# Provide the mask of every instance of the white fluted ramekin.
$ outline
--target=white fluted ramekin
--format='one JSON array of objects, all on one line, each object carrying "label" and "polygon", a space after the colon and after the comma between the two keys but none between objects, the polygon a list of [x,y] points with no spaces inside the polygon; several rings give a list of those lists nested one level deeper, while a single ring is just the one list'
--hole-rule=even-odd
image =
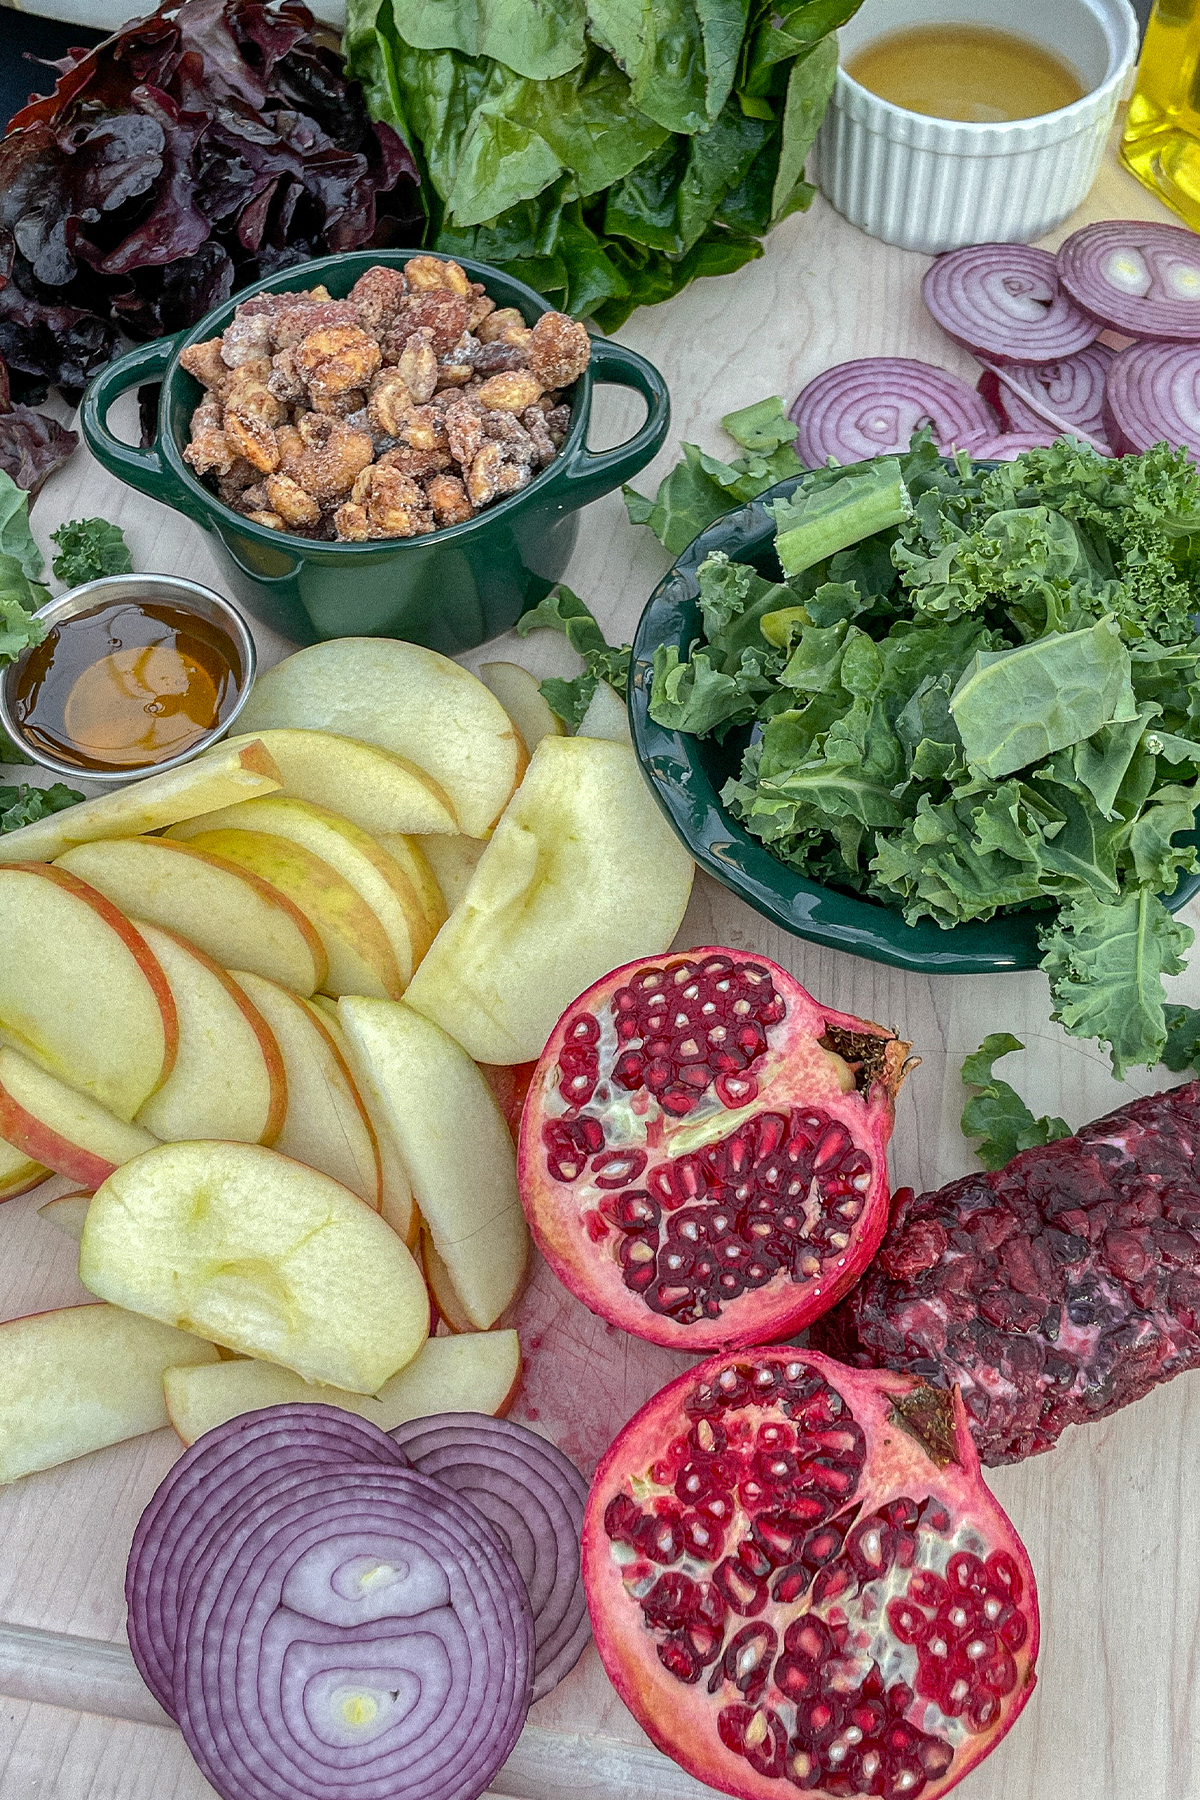
[{"label": "white fluted ramekin", "polygon": [[859,12],[838,34],[843,63],[876,39],[909,26],[967,24],[1018,33],[1046,47],[1073,67],[1087,90],[1080,100],[1049,114],[994,125],[948,121],[914,113],[875,96],[839,67],[832,98],[815,146],[816,178],[826,197],[847,220],[885,242],[931,254],[980,241],[1032,241],[1061,222],[1081,203],[1095,178],[1124,83],[1138,53],[1138,26],[1130,0],[865,0]]}]

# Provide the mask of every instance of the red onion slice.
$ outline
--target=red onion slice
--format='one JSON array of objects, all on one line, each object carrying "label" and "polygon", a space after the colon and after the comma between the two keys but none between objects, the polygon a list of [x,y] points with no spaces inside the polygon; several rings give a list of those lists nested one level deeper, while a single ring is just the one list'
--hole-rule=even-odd
[{"label": "red onion slice", "polygon": [[922,291],[927,308],[950,337],[964,348],[1002,362],[1043,362],[1077,353],[1095,340],[1100,328],[1061,291],[1056,259],[1047,252],[1023,244],[990,243],[963,247],[938,256],[924,275]]},{"label": "red onion slice", "polygon": [[508,1547],[527,1587],[534,1614],[535,1646],[534,1700],[550,1692],[575,1664],[591,1636],[580,1574],[580,1534],[588,1486],[574,1465],[553,1445],[522,1426],[484,1414],[462,1413],[412,1420],[389,1433],[417,1469],[466,1497],[491,1524]]},{"label": "red onion slice", "polygon": [[1034,431],[1006,433],[980,438],[963,447],[974,461],[994,461],[1015,460],[1027,450],[1046,447],[1054,443],[1059,435],[1052,427],[1043,426]]},{"label": "red onion slice", "polygon": [[407,1459],[388,1435],[366,1421],[329,1406],[298,1404],[277,1406],[236,1417],[206,1433],[181,1456],[156,1489],[135,1530],[126,1575],[127,1629],[133,1656],[148,1687],[168,1713],[173,1707],[173,1657],[180,1585],[214,1531],[221,1531],[243,1490],[252,1489],[265,1471],[290,1478],[316,1471],[324,1465],[406,1466]]},{"label": "red onion slice", "polygon": [[821,468],[831,459],[840,465],[908,449],[913,434],[924,425],[930,425],[937,448],[946,452],[975,434],[996,432],[998,419],[980,395],[966,383],[946,371],[915,359],[876,357],[842,363],[824,371],[804,388],[788,413],[799,428],[796,450],[806,468]]},{"label": "red onion slice", "polygon": [[1194,233],[1180,226],[1136,221],[1104,221],[1083,228],[1064,241],[1056,255],[1061,284],[1081,307],[1102,324],[1136,339],[1163,341],[1200,341],[1200,241]]},{"label": "red onion slice", "polygon": [[977,388],[997,411],[1008,430],[1038,432],[1046,423],[1055,426],[1059,432],[1071,432],[1101,451],[1109,451],[1103,420],[1103,399],[1107,373],[1116,352],[1098,341],[1072,357],[1041,364],[1014,364],[999,368],[986,367]]},{"label": "red onion slice", "polygon": [[1105,419],[1110,439],[1119,454],[1141,453],[1164,439],[1173,447],[1183,446],[1194,456],[1200,455],[1200,345],[1159,343],[1134,344],[1117,355],[1108,375],[1105,396]]},{"label": "red onion slice", "polygon": [[399,1465],[385,1472],[333,1471],[291,1485],[250,1528],[233,1532],[181,1614],[176,1650],[175,1702],[180,1728],[202,1771],[224,1800],[457,1800],[477,1800],[513,1748],[530,1702],[533,1656],[533,1613],[519,1571],[493,1531],[472,1507],[437,1482]]}]

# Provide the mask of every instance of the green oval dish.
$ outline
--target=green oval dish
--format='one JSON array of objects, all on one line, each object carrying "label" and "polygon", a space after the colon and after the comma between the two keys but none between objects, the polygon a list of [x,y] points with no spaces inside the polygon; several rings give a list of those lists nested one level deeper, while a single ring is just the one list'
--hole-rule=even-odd
[{"label": "green oval dish", "polygon": [[[651,595],[635,633],[629,684],[629,718],[638,759],[666,816],[698,864],[765,917],[799,937],[919,974],[970,974],[1010,972],[1039,966],[1034,913],[1017,914],[943,929],[927,918],[908,926],[899,910],[815,883],[782,862],[726,812],[719,799],[723,782],[738,771],[749,732],[731,733],[724,744],[665,729],[653,722],[648,711],[654,650],[659,644],[676,645],[682,658],[702,633],[696,570],[707,555],[720,550],[735,561],[748,562],[770,580],[783,578],[774,552],[774,522],[765,507],[769,500],[790,496],[804,477],[783,481],[756,501],[724,516],[698,535]],[[1165,904],[1175,913],[1200,890],[1200,872],[1185,877]]]},{"label": "green oval dish", "polygon": [[[525,488],[465,522],[418,537],[350,543],[321,542],[255,524],[223,503],[183,462],[190,420],[204,390],[179,362],[183,349],[223,332],[236,307],[255,294],[324,285],[335,298],[343,298],[367,267],[403,267],[416,250],[362,250],[291,266],[243,289],[184,332],[137,347],[104,369],[89,386],[80,412],[81,429],[91,451],[110,472],[152,498],[183,513],[211,533],[231,591],[258,617],[291,640],[308,644],[348,634],[402,637],[450,655],[473,647],[508,629],[525,609],[546,596],[567,565],[578,531],[578,509],[620,485],[648,463],[665,440],[671,414],[666,383],[651,363],[613,340],[593,339],[591,364],[569,393],[573,414],[570,431],[556,459]],[[587,449],[591,396],[598,383],[633,388],[646,401],[647,420],[627,442],[599,453]],[[122,391],[155,380],[162,382],[155,442],[144,449],[123,443],[107,427],[108,411]],[[486,265],[457,259],[501,306],[516,307],[530,324],[551,308],[534,290]]]}]

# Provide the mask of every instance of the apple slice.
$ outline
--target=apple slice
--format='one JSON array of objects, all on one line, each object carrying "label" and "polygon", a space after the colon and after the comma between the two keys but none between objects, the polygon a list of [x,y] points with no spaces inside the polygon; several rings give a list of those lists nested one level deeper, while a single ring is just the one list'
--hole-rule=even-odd
[{"label": "apple slice", "polygon": [[524,742],[527,752],[531,755],[543,737],[565,735],[566,728],[542,696],[538,679],[522,666],[505,661],[482,664],[479,671],[480,678],[505,709]]},{"label": "apple slice", "polygon": [[435,1312],[452,1335],[473,1334],[477,1331],[456,1291],[445,1264],[438,1253],[429,1229],[422,1224],[420,1232],[420,1259],[431,1301]]},{"label": "apple slice", "polygon": [[[256,874],[187,845],[163,838],[137,837],[78,845],[55,862],[53,870],[78,876],[119,907],[188,939],[224,967],[248,968],[307,995],[323,984],[328,973],[325,953],[315,929],[291,900]],[[157,1084],[155,1080],[140,1094],[134,1110]],[[58,941],[55,933],[44,931],[42,941]]]},{"label": "apple slice", "polygon": [[7,1045],[0,1049],[0,1133],[6,1142],[48,1168],[94,1191],[119,1166],[157,1144],[158,1140],[139,1125],[123,1121],[88,1095],[68,1086]]},{"label": "apple slice", "polygon": [[237,806],[203,821],[188,822],[172,829],[171,838],[191,841],[203,832],[232,830],[270,834],[283,839],[326,863],[359,897],[377,921],[393,953],[401,992],[433,934],[413,887],[397,865],[369,835],[336,814],[305,801],[270,796],[267,800]]},{"label": "apple slice", "polygon": [[180,1021],[179,1049],[171,1074],[139,1110],[137,1121],[160,1140],[217,1139],[273,1144],[282,1128],[289,1098],[283,1058],[270,1027],[239,985],[221,967],[191,943],[159,927],[138,920],[138,928],[153,951],[170,984]]},{"label": "apple slice", "polygon": [[177,1048],[178,1021],[168,982],[142,937],[108,898],[63,868],[43,864],[0,866],[0,1038],[127,1121],[170,1072]]},{"label": "apple slice", "polygon": [[352,1048],[338,1018],[337,1003],[322,994],[304,1002],[319,1018],[351,1075],[358,1098],[371,1124],[380,1160],[381,1178],[380,1213],[415,1254],[419,1239],[420,1216],[414,1202],[409,1177],[370,1070],[364,1067],[355,1067]]},{"label": "apple slice", "polygon": [[419,841],[419,846],[431,867],[447,907],[452,911],[465,892],[486,846],[485,842],[461,834],[457,836],[422,837]]},{"label": "apple slice", "polygon": [[[284,796],[306,800],[336,812],[369,833],[456,833],[460,828],[447,796],[430,775],[404,757],[356,739],[318,730],[283,729],[267,731],[256,738],[240,737],[225,740],[229,746],[262,742],[282,773]],[[230,796],[232,801],[253,795]]]},{"label": "apple slice", "polygon": [[662,816],[627,746],[595,739],[547,737],[538,746],[522,785],[490,840],[466,890],[405,993],[408,1005],[435,1021],[481,1063],[516,1063],[536,1059],[563,1011],[588,984],[624,962],[667,950],[682,921],[692,885],[693,865]]},{"label": "apple slice", "polygon": [[[284,778],[260,741],[249,736],[225,742],[206,755],[179,768],[146,777],[117,790],[83,802],[0,837],[0,863],[52,861],[73,845],[98,839],[133,836],[155,831],[184,819],[281,789]],[[420,830],[438,830],[437,826],[422,826]]]},{"label": "apple slice", "polygon": [[286,1073],[286,1112],[274,1147],[282,1154],[325,1173],[379,1211],[382,1174],[375,1136],[344,1059],[335,1042],[328,1021],[292,992],[251,973],[234,971],[233,979],[271,1027]]},{"label": "apple slice", "polygon": [[607,740],[633,747],[626,704],[608,683],[601,679],[580,723],[576,735],[580,737]]},{"label": "apple slice", "polygon": [[300,650],[258,677],[240,721],[246,733],[296,726],[344,734],[400,755],[433,778],[448,798],[461,830],[471,836],[487,837],[521,777],[526,759],[524,747],[504,708],[474,675],[450,659],[411,643],[381,638],[341,637]]},{"label": "apple slice", "polygon": [[413,1186],[414,1199],[473,1328],[487,1330],[517,1294],[527,1265],[528,1237],[517,1191],[513,1140],[487,1083],[467,1054],[438,1027],[401,1004],[354,997],[339,1001],[339,1014],[350,1048],[352,1069],[368,1070]]},{"label": "apple slice", "polygon": [[111,1305],[82,1304],[0,1323],[0,1482],[9,1482],[34,1471],[47,1469],[115,1443],[165,1427],[169,1422],[162,1381],[166,1368],[217,1362],[216,1348],[196,1337]]},{"label": "apple slice", "polygon": [[[399,868],[415,892],[427,923],[428,939],[421,951],[422,957],[448,915],[446,902],[430,861],[417,838],[402,834],[380,834],[375,841]],[[479,840],[465,839],[469,844]]]},{"label": "apple slice", "polygon": [[44,1203],[36,1209],[39,1217],[78,1242],[82,1237],[84,1225],[92,1197],[91,1192],[73,1192]]},{"label": "apple slice", "polygon": [[197,1365],[166,1370],[163,1380],[167,1412],[185,1446],[209,1430],[245,1412],[280,1404],[316,1403],[341,1407],[388,1431],[415,1418],[462,1411],[482,1412],[498,1417],[509,1409],[520,1382],[521,1349],[515,1330],[504,1330],[461,1337],[430,1338],[413,1361],[387,1382],[375,1397],[363,1397],[334,1388],[307,1383],[287,1370],[254,1359],[213,1364],[211,1378],[201,1378]]},{"label": "apple slice", "polygon": [[232,1349],[289,1367],[306,1379],[371,1394],[415,1356],[428,1336],[429,1301],[421,1273],[403,1242],[377,1214],[337,1181],[258,1145],[203,1142],[159,1146],[120,1168],[101,1186],[89,1208],[80,1249],[79,1278],[94,1294]]},{"label": "apple slice", "polygon": [[378,918],[358,893],[330,864],[303,846],[266,831],[213,827],[192,832],[191,825],[205,827],[209,821],[202,819],[180,828],[194,848],[217,856],[261,877],[282,893],[308,918],[322,943],[329,967],[324,985],[331,994],[368,994],[378,997],[397,997],[404,991],[396,956]]},{"label": "apple slice", "polygon": [[37,1186],[51,1173],[49,1169],[27,1157],[24,1152],[0,1140],[0,1201],[16,1198]]}]

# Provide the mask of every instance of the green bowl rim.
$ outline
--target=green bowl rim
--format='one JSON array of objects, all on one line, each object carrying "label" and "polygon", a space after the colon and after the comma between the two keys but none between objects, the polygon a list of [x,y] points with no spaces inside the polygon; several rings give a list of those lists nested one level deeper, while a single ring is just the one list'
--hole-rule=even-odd
[{"label": "green bowl rim", "polygon": [[[360,259],[365,266],[399,266],[429,250],[394,248],[340,252],[289,266],[240,289],[213,308],[197,324],[176,335],[175,347],[161,378],[158,424],[158,446],[173,474],[195,496],[244,535],[270,547],[293,546],[307,555],[344,557],[349,553],[371,558],[411,546],[428,546],[430,536],[349,542],[315,539],[259,525],[229,506],[190,469],[167,421],[168,389],[181,375],[203,393],[202,384],[181,365],[182,350],[210,338],[229,324],[237,307],[258,293],[283,291],[303,278],[310,286],[320,284],[322,273]],[[438,543],[454,542],[496,519],[509,515],[548,485],[550,478],[559,475],[587,430],[593,386],[591,367],[572,385],[572,426],[555,459],[524,488],[456,525],[437,528]],[[536,317],[555,309],[531,287],[493,266],[462,257],[439,256],[438,260],[455,261],[473,280],[502,282],[519,295]]]},{"label": "green bowl rim", "polygon": [[[676,645],[682,656],[702,633],[695,571],[708,554],[720,550],[736,562],[763,553],[774,527],[765,507],[772,499],[789,497],[805,478],[802,474],[780,482],[757,499],[725,515],[703,530],[679,557],[651,594],[634,635],[628,692],[628,710],[635,751],[657,801],[682,842],[701,867],[767,919],[798,937],[917,974],[1005,973],[1039,967],[1035,914],[1015,914],[985,922],[974,921],[944,929],[928,918],[909,926],[899,910],[814,883],[783,863],[726,812],[706,765],[700,739],[659,726],[648,713],[654,649],[660,644]],[[1175,913],[1200,890],[1200,871],[1182,878],[1165,905]]]}]

